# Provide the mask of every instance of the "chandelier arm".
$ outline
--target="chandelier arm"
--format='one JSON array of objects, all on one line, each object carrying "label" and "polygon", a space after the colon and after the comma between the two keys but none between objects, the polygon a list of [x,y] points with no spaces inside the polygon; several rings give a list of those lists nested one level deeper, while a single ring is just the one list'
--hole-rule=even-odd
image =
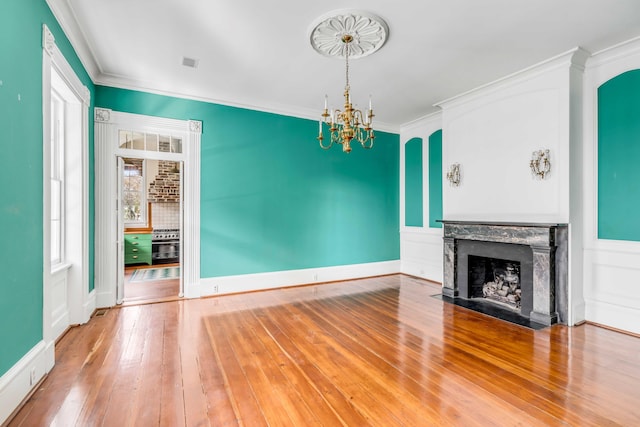
[{"label": "chandelier arm", "polygon": [[344,114],[341,110],[337,109],[335,110],[334,111],[335,115],[333,124],[345,123],[344,122],[343,116]]},{"label": "chandelier arm", "polygon": [[363,148],[368,149],[369,149],[373,148],[374,142],[374,138],[373,131],[372,131],[367,135],[367,139],[363,142],[361,143]]},{"label": "chandelier arm", "polygon": [[323,141],[323,138],[318,138],[320,147],[325,150],[327,150],[332,147],[333,143],[333,138],[330,138],[329,140],[329,144],[325,146],[322,141]]}]

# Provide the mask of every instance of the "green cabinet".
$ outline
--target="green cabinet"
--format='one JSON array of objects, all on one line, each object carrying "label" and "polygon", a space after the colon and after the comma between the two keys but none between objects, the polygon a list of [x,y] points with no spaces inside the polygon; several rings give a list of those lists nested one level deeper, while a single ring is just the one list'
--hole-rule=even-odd
[{"label": "green cabinet", "polygon": [[152,242],[150,233],[125,233],[125,265],[140,263],[152,264]]}]

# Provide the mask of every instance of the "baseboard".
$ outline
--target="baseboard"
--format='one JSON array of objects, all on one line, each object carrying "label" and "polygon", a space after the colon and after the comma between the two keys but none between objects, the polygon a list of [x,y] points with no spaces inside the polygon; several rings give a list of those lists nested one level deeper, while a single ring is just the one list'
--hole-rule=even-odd
[{"label": "baseboard", "polygon": [[419,264],[407,262],[403,261],[401,265],[401,273],[420,278],[431,281],[436,282],[442,283],[443,276],[442,269],[442,264]]},{"label": "baseboard", "polygon": [[200,279],[200,296],[207,296],[245,292],[328,282],[400,273],[400,260],[340,266],[294,270],[209,278]]},{"label": "baseboard", "polygon": [[69,310],[65,310],[60,313],[54,313],[54,319],[51,326],[52,335],[55,340],[67,329],[70,323]]},{"label": "baseboard", "polygon": [[572,304],[570,308],[570,317],[567,323],[568,326],[576,326],[580,324],[585,322],[586,317],[585,314],[586,310],[586,306],[584,300],[581,300],[580,302]]},{"label": "baseboard", "polygon": [[44,341],[40,341],[0,378],[0,426],[8,419],[44,376],[48,370],[47,355],[48,351]]},{"label": "baseboard", "polygon": [[635,308],[626,307],[614,304],[607,303],[600,301],[587,300],[586,309],[586,321],[595,323],[635,334],[640,334],[640,324],[637,319],[640,318],[640,310]]},{"label": "baseboard", "polygon": [[81,324],[88,322],[92,315],[95,311],[97,307],[96,302],[96,290],[94,289],[89,293],[85,302],[83,306],[83,318]]}]

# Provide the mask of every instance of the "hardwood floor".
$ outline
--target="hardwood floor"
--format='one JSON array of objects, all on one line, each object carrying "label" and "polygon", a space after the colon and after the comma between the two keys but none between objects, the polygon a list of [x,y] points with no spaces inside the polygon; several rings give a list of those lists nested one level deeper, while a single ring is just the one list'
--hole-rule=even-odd
[{"label": "hardwood floor", "polygon": [[160,264],[162,265],[144,266],[125,266],[124,305],[134,305],[153,302],[177,300],[180,289],[180,283],[179,279],[166,279],[151,281],[131,281],[131,277],[134,272],[139,269],[159,268],[179,266],[179,264]]},{"label": "hardwood floor", "polygon": [[441,288],[428,282],[400,275],[254,293],[110,309],[103,317],[94,317],[87,325],[73,329],[57,344],[57,365],[9,426],[239,426],[361,426],[368,425],[391,426],[463,425],[468,426],[640,425],[640,339],[591,325],[570,328],[558,325],[536,332],[433,299]]}]

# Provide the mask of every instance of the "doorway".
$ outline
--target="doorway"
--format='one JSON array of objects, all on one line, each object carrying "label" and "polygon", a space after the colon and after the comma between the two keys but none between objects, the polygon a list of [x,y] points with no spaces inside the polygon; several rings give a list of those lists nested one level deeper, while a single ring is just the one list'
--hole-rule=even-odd
[{"label": "doorway", "polygon": [[137,304],[150,302],[172,300],[182,295],[180,282],[181,258],[180,254],[182,227],[182,178],[183,162],[168,160],[148,159],[127,157],[122,159],[121,176],[122,188],[120,193],[122,202],[124,227],[122,239],[124,243],[124,281],[123,304]]},{"label": "doorway", "polygon": [[172,300],[183,296],[182,289],[181,260],[183,204],[182,189],[184,162],[176,159],[176,154],[181,154],[181,137],[154,133],[142,133],[126,131],[120,131],[120,146],[137,147],[142,151],[133,156],[118,156],[118,202],[119,210],[118,241],[123,242],[118,266],[122,287],[119,291],[119,302],[126,305]]}]

